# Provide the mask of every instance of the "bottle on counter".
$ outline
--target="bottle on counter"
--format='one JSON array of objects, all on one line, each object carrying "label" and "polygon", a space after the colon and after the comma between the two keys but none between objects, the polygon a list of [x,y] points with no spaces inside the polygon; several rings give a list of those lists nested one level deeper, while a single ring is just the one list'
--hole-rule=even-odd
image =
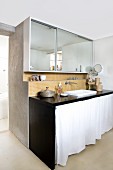
[{"label": "bottle on counter", "polygon": [[96,90],[99,91],[103,91],[103,87],[102,82],[99,82],[98,86],[97,84],[96,86]]},{"label": "bottle on counter", "polygon": [[59,96],[62,92],[62,86],[61,81],[58,85],[57,89],[57,93]]},{"label": "bottle on counter", "polygon": [[100,83],[100,78],[98,77],[96,78],[95,79],[95,85],[97,85],[97,87]]},{"label": "bottle on counter", "polygon": [[82,65],[80,65],[80,72],[82,72]]}]

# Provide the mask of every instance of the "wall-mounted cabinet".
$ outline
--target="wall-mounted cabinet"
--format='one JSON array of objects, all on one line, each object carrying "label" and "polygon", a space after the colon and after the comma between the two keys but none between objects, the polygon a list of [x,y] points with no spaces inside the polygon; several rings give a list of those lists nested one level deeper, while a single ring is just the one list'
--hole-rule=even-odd
[{"label": "wall-mounted cabinet", "polygon": [[[61,51],[62,59],[62,65],[60,70],[65,72],[69,72],[71,71],[75,72],[75,71],[79,72],[83,72],[87,66],[90,66],[92,62],[92,41],[89,40],[72,33],[69,32],[58,28],[57,31],[57,51]],[[58,61],[57,64],[58,70],[60,67]]]},{"label": "wall-mounted cabinet", "polygon": [[86,67],[91,65],[92,63],[92,40],[85,38],[75,34],[58,28],[35,20],[30,18],[29,18],[24,21],[24,71],[41,72],[41,71],[50,72],[84,72],[86,71]]}]

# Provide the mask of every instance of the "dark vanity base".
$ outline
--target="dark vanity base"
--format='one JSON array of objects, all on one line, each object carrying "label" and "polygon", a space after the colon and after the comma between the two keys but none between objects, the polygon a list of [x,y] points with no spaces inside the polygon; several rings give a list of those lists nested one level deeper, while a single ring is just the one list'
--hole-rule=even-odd
[{"label": "dark vanity base", "polygon": [[29,123],[30,121],[29,128],[29,147],[31,151],[35,154],[52,170],[56,169],[55,168],[55,109],[54,107],[46,106],[36,101],[38,100],[31,98],[30,99],[30,108]]},{"label": "dark vanity base", "polygon": [[105,90],[103,92],[99,92],[95,95],[93,95],[81,98],[76,98],[75,96],[71,96],[65,97],[56,96],[53,98],[44,98],[34,97],[30,97],[30,101],[29,124],[29,140],[30,150],[38,156],[51,170],[54,170],[55,168],[55,108],[56,106],[70,103],[75,102],[86,100],[97,97],[100,97],[106,95],[113,94],[113,91]]}]

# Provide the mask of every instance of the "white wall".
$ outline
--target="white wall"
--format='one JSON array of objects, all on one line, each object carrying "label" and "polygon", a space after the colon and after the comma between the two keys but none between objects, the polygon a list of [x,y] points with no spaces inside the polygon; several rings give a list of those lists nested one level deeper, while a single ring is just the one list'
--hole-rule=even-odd
[{"label": "white wall", "polygon": [[77,56],[77,49],[75,45],[67,45],[69,46],[64,46],[62,49],[62,71],[76,71],[77,66],[78,67],[77,63],[78,65]]},{"label": "white wall", "polygon": [[113,90],[113,36],[112,36],[110,37],[109,37],[101,39],[94,41],[94,65],[99,63],[100,64],[103,66],[103,72],[99,74],[99,76],[101,79],[103,83],[104,89],[109,89]]},{"label": "white wall", "polygon": [[41,70],[42,72],[42,70],[46,71],[50,70],[50,59],[49,55],[46,54],[48,53],[40,51],[32,49],[31,48],[31,52],[30,57],[31,55],[30,60],[30,66],[33,66],[33,68],[31,69],[36,70]]},{"label": "white wall", "polygon": [[8,91],[8,53],[9,49],[8,48],[8,44],[9,38],[5,36],[1,36],[0,34],[0,93],[2,93]]},{"label": "white wall", "polygon": [[80,67],[80,64],[82,66],[82,70],[83,72],[87,70],[85,69],[92,64],[92,42],[81,42],[83,43],[78,43],[77,46],[78,62],[78,66]]},{"label": "white wall", "polygon": [[82,72],[85,72],[86,71],[86,67],[91,65],[92,49],[92,43],[90,42],[81,42],[83,43],[79,43],[66,46],[62,48],[62,61],[63,59],[62,63],[63,69],[61,70],[66,71],[80,71],[80,64],[82,67]]}]

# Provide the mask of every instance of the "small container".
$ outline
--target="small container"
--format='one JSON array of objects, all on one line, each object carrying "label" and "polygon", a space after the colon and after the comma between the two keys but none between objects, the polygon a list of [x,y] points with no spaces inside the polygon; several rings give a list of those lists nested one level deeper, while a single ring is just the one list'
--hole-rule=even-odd
[{"label": "small container", "polygon": [[97,85],[98,86],[100,82],[100,78],[95,78],[95,85]]},{"label": "small container", "polygon": [[40,81],[45,81],[46,79],[46,75],[40,75]]},{"label": "small container", "polygon": [[82,65],[80,65],[80,72],[82,72]]},{"label": "small container", "polygon": [[32,75],[31,77],[31,81],[35,81],[35,75]]},{"label": "small container", "polygon": [[35,81],[39,81],[39,76],[37,75],[35,75]]},{"label": "small container", "polygon": [[51,66],[50,69],[52,72],[54,70],[54,66]]},{"label": "small container", "polygon": [[39,76],[37,75],[31,75],[33,76],[29,77],[29,81],[39,81]]},{"label": "small container", "polygon": [[57,89],[57,93],[59,96],[62,92],[62,86],[61,81],[58,85]]},{"label": "small container", "polygon": [[96,86],[96,90],[99,91],[103,91],[103,86],[101,82],[97,85]]},{"label": "small container", "polygon": [[55,91],[49,90],[49,87],[46,87],[46,89],[39,92],[38,91],[38,96],[45,97],[54,97],[55,93]]}]

